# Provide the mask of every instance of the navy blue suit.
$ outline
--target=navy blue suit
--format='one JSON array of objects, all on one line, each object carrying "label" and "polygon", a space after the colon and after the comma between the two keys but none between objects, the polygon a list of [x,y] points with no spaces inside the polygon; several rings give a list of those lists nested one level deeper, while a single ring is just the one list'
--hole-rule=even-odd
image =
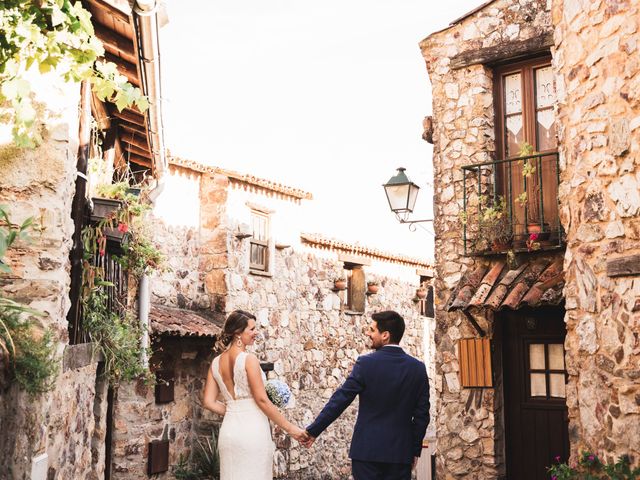
[{"label": "navy blue suit", "polygon": [[359,408],[349,455],[353,461],[398,464],[412,464],[414,457],[419,457],[422,450],[422,442],[429,420],[429,397],[428,380],[424,363],[407,354],[398,346],[385,346],[374,352],[358,358],[350,375],[343,384],[332,396],[315,420],[306,430],[314,437],[319,436],[346,408],[359,394]]}]

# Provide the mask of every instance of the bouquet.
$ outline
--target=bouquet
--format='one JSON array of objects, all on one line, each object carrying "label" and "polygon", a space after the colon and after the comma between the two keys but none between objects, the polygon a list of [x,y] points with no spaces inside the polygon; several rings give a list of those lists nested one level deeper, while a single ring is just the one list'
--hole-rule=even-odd
[{"label": "bouquet", "polygon": [[265,385],[266,392],[269,399],[273,404],[279,408],[283,408],[287,406],[291,399],[291,393],[290,389],[287,384],[281,381],[282,380],[273,379],[267,381]]}]

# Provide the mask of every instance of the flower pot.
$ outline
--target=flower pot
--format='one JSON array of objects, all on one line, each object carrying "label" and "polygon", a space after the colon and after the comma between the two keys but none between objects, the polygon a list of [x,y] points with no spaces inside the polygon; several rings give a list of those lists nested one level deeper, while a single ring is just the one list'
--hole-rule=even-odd
[{"label": "flower pot", "polygon": [[379,285],[375,284],[369,284],[371,285],[367,285],[367,293],[374,294],[376,294],[377,293],[379,289]]},{"label": "flower pot", "polygon": [[346,280],[335,280],[334,283],[334,288],[337,290],[345,290],[347,286],[347,284]]},{"label": "flower pot", "polygon": [[99,221],[114,215],[117,210],[121,208],[122,202],[118,200],[101,198],[94,197],[92,198],[93,208],[91,214],[91,221]]},{"label": "flower pot", "polygon": [[527,232],[529,235],[534,234],[538,234],[537,241],[545,241],[549,239],[550,235],[549,224],[545,223],[544,226],[544,232],[542,232],[542,226],[538,223],[535,223],[527,225]]},{"label": "flower pot", "polygon": [[426,298],[427,294],[427,290],[424,288],[418,288],[416,291],[416,296],[418,299],[422,299]]}]

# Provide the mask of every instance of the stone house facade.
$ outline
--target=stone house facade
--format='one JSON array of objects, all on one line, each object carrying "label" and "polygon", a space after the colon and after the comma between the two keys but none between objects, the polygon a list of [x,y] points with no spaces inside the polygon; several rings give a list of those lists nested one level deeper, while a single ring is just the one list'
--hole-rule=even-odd
[{"label": "stone house facade", "polygon": [[[424,134],[433,141],[436,252],[436,314],[437,466],[438,478],[545,478],[545,469],[559,457],[575,461],[583,450],[593,452],[609,462],[626,453],[640,461],[640,405],[638,371],[640,364],[640,273],[638,224],[640,215],[639,106],[638,4],[630,1],[497,0],[486,3],[420,42],[433,90],[432,130]],[[482,345],[484,358],[470,356],[470,346]],[[486,235],[503,236],[503,247]]]},{"label": "stone house facade", "polygon": [[[122,129],[128,123],[113,115],[116,105],[93,98],[89,83],[64,83],[54,71],[44,76],[32,71],[28,74],[39,113],[38,120],[42,143],[35,149],[15,148],[11,134],[11,125],[3,124],[0,133],[0,202],[8,211],[12,222],[18,223],[32,216],[38,231],[32,232],[31,241],[19,241],[6,255],[12,272],[0,275],[0,290],[2,295],[44,313],[38,320],[41,328],[51,330],[59,367],[51,391],[31,397],[14,383],[0,385],[0,479],[105,478],[107,450],[109,390],[108,383],[101,374],[103,368],[90,343],[86,343],[70,311],[77,307],[72,290],[81,284],[72,280],[82,275],[81,267],[80,232],[86,212],[86,178],[91,126],[93,120],[104,137],[103,152],[112,167],[126,163],[123,159]],[[147,48],[158,40],[156,2],[147,2],[135,12],[127,2],[95,2],[82,5],[92,13],[92,22],[105,44],[106,54],[134,85],[144,85],[143,92],[152,103],[145,119],[154,124],[161,124],[161,108],[156,95],[159,91],[155,54]],[[161,128],[149,136],[144,116],[127,108],[118,114],[138,120],[139,145],[146,150],[148,168],[152,177],[159,181],[164,164],[163,136]],[[139,65],[138,53],[146,59]]]},{"label": "stone house facade", "polygon": [[[402,345],[411,354],[422,358],[432,343],[424,339],[430,335],[433,314],[415,294],[422,281],[429,285],[433,273],[428,262],[298,231],[298,226],[311,195],[304,191],[248,175],[175,158],[171,160],[164,192],[155,205],[155,233],[172,269],[151,279],[151,310],[152,334],[165,345],[155,358],[159,359],[172,350],[171,371],[175,392],[173,401],[158,406],[152,391],[132,384],[116,400],[114,478],[125,478],[144,471],[147,462],[144,442],[154,439],[169,439],[169,465],[174,465],[197,436],[210,435],[222,419],[202,409],[200,396],[209,364],[214,354],[211,342],[184,319],[196,315],[219,324],[224,316],[235,309],[246,309],[256,314],[262,337],[254,351],[270,370],[268,376],[283,379],[291,388],[295,400],[286,410],[285,415],[302,426],[310,423],[332,393],[346,379],[357,356],[367,351],[364,333],[370,312],[392,308],[402,313],[408,325]],[[279,478],[348,478],[350,473],[348,450],[356,409],[353,405],[321,436],[312,450],[304,449],[281,432],[273,431],[277,448],[274,474]],[[350,277],[348,290],[336,290],[333,279],[341,276]],[[366,280],[379,283],[378,293],[366,294]],[[180,197],[179,211],[173,208]]]}]

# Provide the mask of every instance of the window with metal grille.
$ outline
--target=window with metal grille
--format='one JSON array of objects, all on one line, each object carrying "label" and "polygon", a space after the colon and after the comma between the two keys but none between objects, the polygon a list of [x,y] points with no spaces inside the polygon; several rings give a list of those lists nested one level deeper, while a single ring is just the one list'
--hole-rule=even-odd
[{"label": "window with metal grille", "polygon": [[264,213],[256,211],[251,211],[251,218],[252,236],[250,242],[250,270],[266,272],[269,270],[269,242],[270,238],[269,225],[269,216]]}]

